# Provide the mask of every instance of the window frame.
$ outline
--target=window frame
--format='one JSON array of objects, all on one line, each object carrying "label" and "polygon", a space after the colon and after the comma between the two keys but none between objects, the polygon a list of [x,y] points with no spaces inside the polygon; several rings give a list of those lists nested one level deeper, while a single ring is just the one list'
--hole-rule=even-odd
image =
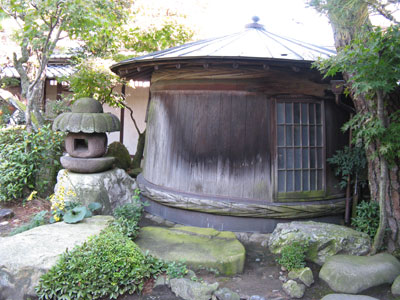
[{"label": "window frame", "polygon": [[[324,99],[314,97],[297,95],[287,95],[283,96],[278,96],[272,99],[271,116],[272,141],[271,145],[272,163],[272,169],[273,177],[272,175],[273,196],[274,202],[288,202],[311,201],[323,200],[326,196],[326,135],[325,112],[325,103]],[[278,152],[280,146],[278,146],[278,103],[289,103],[293,104],[295,103],[320,104],[321,106],[322,146],[321,145],[322,153],[322,188],[318,190],[279,192],[278,189]],[[294,109],[292,112],[292,121],[291,125],[293,126],[294,122]],[[318,145],[306,147],[310,150],[313,146],[317,149]],[[301,144],[299,149],[304,149]],[[307,157],[310,158],[310,152]],[[294,143],[292,148],[295,149]],[[294,165],[292,170],[295,170]],[[316,167],[315,170],[320,169]],[[285,144],[283,147],[287,147]]]}]

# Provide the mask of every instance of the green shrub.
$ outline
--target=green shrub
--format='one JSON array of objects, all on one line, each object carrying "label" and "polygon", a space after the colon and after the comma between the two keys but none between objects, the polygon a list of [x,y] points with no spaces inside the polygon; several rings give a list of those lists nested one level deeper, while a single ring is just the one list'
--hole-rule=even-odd
[{"label": "green shrub", "polygon": [[30,222],[19,227],[13,230],[10,234],[10,236],[15,235],[34,228],[39,226],[44,225],[48,223],[48,219],[46,216],[48,212],[48,211],[43,210],[36,214],[35,215],[30,221]]},{"label": "green shrub", "polygon": [[146,204],[141,201],[139,197],[140,192],[137,188],[135,191],[135,195],[133,196],[132,203],[128,203],[116,208],[114,212],[115,221],[111,224],[122,233],[132,239],[135,239],[138,233],[139,229],[139,222],[140,220]]},{"label": "green shrub", "polygon": [[352,224],[357,231],[363,232],[369,235],[373,239],[376,233],[379,226],[379,204],[374,201],[367,202],[363,200],[357,207],[356,213],[356,217],[352,219]]},{"label": "green shrub", "polygon": [[[0,130],[0,201],[10,201],[16,199],[20,199],[29,194],[31,190],[35,189],[41,194],[45,191],[49,181],[55,177],[60,166],[58,159],[62,155],[64,135],[63,134],[51,131],[50,126],[46,126],[36,132],[28,133],[24,128],[18,127],[6,128]],[[37,176],[41,170],[55,170],[50,172],[51,178],[41,178],[41,180],[37,180]]]},{"label": "green shrub", "polygon": [[131,158],[129,152],[125,146],[122,143],[118,142],[112,142],[108,147],[107,153],[106,156],[110,156],[115,157],[116,161],[115,162],[115,166],[122,169],[127,170],[129,169],[131,162]]},{"label": "green shrub", "polygon": [[289,245],[284,246],[282,249],[280,257],[276,259],[277,262],[288,270],[292,270],[297,269],[304,268],[306,264],[305,261],[305,254],[307,250],[308,246],[299,242],[294,241]]},{"label": "green shrub", "polygon": [[39,284],[36,288],[36,292],[39,299],[98,299],[104,297],[111,299],[115,299],[120,295],[127,293],[140,292],[146,280],[158,272],[146,265],[146,258],[134,242],[111,227],[109,227],[99,235],[91,238],[81,246],[75,247],[72,251],[64,253],[55,265],[45,274],[41,278]]}]

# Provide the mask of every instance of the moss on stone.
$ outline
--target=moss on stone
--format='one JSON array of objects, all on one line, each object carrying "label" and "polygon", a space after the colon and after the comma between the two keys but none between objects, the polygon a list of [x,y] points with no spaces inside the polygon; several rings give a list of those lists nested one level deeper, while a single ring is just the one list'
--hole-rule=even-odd
[{"label": "moss on stone", "polygon": [[115,166],[118,168],[126,170],[130,167],[131,159],[129,152],[125,146],[122,143],[118,142],[112,142],[108,147],[108,149],[106,155],[108,157],[113,157],[116,159],[115,162]]},{"label": "moss on stone", "polygon": [[184,226],[180,227],[169,228],[153,227],[143,227],[136,242],[143,251],[148,251],[157,257],[167,260],[184,261],[192,268],[196,270],[201,269],[213,269],[218,270],[221,274],[232,275],[243,271],[245,256],[245,249],[232,232],[222,232],[209,228],[202,228]]}]

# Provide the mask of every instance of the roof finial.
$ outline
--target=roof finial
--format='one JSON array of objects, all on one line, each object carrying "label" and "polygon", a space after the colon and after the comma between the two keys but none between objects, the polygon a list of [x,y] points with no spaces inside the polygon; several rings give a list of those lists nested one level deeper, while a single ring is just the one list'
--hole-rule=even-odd
[{"label": "roof finial", "polygon": [[257,22],[261,19],[257,16],[253,16],[252,19],[253,23],[248,24],[244,27],[247,28],[262,29],[265,27]]}]

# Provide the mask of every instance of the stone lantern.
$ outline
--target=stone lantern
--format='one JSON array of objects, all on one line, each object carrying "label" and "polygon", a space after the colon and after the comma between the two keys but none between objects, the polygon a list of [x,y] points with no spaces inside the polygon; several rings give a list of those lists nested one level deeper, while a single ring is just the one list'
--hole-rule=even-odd
[{"label": "stone lantern", "polygon": [[96,173],[105,171],[111,168],[114,161],[114,157],[103,157],[107,150],[107,137],[106,132],[120,131],[120,121],[116,116],[110,113],[104,113],[101,103],[91,98],[80,98],[72,106],[72,111],[59,115],[54,121],[53,126],[53,130],[68,132],[65,141],[66,150],[69,155],[62,156],[60,160],[63,167],[73,172],[80,173]]}]

